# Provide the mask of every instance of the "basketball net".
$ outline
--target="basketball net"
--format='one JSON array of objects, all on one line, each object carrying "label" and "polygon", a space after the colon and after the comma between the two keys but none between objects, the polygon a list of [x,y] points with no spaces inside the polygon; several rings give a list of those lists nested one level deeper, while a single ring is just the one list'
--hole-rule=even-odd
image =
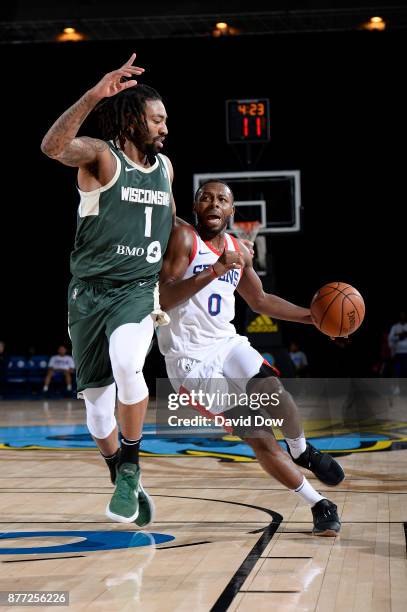
[{"label": "basketball net", "polygon": [[240,238],[246,239],[254,243],[257,235],[261,227],[261,223],[257,220],[253,221],[248,221],[233,221],[231,224],[231,228],[236,235]]}]

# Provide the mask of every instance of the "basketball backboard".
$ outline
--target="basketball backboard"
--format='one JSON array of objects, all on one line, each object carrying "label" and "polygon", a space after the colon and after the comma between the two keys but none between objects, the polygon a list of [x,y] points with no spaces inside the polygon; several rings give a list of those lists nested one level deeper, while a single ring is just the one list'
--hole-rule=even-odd
[{"label": "basketball backboard", "polygon": [[281,171],[252,171],[194,174],[194,193],[203,182],[212,179],[220,179],[228,183],[234,194],[235,200],[235,221],[259,221],[261,225],[259,234],[298,232],[301,228],[300,210],[301,206],[300,181],[300,170],[283,170]]}]

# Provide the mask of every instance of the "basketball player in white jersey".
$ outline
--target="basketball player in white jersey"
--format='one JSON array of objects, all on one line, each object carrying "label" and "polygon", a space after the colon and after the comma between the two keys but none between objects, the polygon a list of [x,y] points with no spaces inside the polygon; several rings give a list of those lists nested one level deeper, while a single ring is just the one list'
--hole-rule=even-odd
[{"label": "basketball player in white jersey", "polygon": [[[290,455],[283,451],[274,436],[271,428],[260,430],[242,427],[232,430],[252,447],[262,468],[288,488],[296,492],[311,506],[314,524],[313,533],[317,535],[336,536],[341,528],[336,506],[316,491],[298,469],[296,464],[311,470],[326,485],[338,485],[345,476],[340,465],[329,455],[323,454],[306,442],[296,404],[275,375],[274,370],[264,362],[263,358],[250,344],[246,337],[238,335],[231,321],[235,316],[234,293],[236,289],[254,311],[279,319],[303,323],[311,323],[310,311],[278,297],[264,292],[259,278],[253,268],[251,256],[244,244],[225,232],[230,216],[234,214],[233,195],[227,184],[214,179],[201,185],[195,196],[194,209],[197,220],[196,228],[182,224],[173,229],[160,276],[160,300],[162,309],[167,311],[171,319],[170,325],[161,328],[158,335],[160,350],[164,354],[168,375],[174,386],[181,386],[182,391],[214,390],[220,384],[226,384],[230,390],[240,386],[239,392],[278,394],[279,406],[268,405],[267,411],[271,417],[285,419],[282,428]],[[222,412],[223,408],[218,406],[213,412]],[[236,412],[237,406],[228,413]]]}]

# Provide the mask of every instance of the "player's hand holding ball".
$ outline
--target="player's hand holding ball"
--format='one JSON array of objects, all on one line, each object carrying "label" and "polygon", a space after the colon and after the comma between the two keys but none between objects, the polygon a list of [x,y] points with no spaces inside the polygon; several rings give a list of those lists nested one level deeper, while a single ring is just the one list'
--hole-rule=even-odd
[{"label": "player's hand holding ball", "polygon": [[362,323],[365,315],[365,306],[364,301],[360,293],[353,287],[347,283],[339,282],[333,282],[325,285],[317,291],[312,299],[310,307],[312,320],[316,327],[323,333],[333,338],[341,337],[345,338],[356,331]]}]

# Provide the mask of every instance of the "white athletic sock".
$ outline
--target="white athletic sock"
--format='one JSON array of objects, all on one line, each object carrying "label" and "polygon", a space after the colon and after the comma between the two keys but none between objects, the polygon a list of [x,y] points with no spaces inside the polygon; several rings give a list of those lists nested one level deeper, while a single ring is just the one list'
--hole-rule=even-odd
[{"label": "white athletic sock", "polygon": [[44,392],[48,391],[48,387],[49,386],[45,385],[43,387],[43,392]]},{"label": "white athletic sock", "polygon": [[69,384],[67,386],[67,391],[72,391],[72,386],[73,385]]},{"label": "white athletic sock", "polygon": [[321,500],[325,498],[318,493],[312,486],[304,476],[301,484],[298,488],[294,490],[298,495],[312,507]]},{"label": "white athletic sock", "polygon": [[306,450],[306,442],[304,434],[300,434],[302,435],[297,438],[292,439],[286,438],[285,439],[290,449],[291,454],[295,460]]}]

